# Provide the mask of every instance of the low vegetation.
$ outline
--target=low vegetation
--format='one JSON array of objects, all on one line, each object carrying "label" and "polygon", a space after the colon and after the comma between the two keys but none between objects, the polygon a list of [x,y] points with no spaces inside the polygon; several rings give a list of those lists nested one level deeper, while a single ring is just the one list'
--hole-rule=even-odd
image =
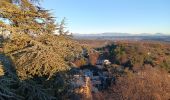
[{"label": "low vegetation", "polygon": [[126,76],[121,77],[116,81],[116,85],[114,85],[107,91],[103,94],[107,100],[112,100],[110,99],[114,98],[117,100],[153,100],[168,100],[170,97],[170,91],[169,93],[170,86],[170,82],[169,84],[170,78],[168,77],[168,73],[160,69],[156,68],[149,67],[147,66],[148,67],[144,69],[139,71],[139,72],[130,77]]},{"label": "low vegetation", "polygon": [[143,42],[124,41],[120,42],[117,42],[115,43],[102,48],[100,48],[97,50],[103,51],[105,50],[106,52],[104,53],[110,56],[108,57],[112,63],[113,63],[127,67],[130,69],[133,69],[134,71],[143,67],[144,67],[145,64],[148,64],[152,66],[153,67],[159,67],[163,68],[169,72],[170,70],[170,63],[169,65],[170,55],[169,56],[170,51],[169,50],[170,46],[168,43],[152,42]]}]

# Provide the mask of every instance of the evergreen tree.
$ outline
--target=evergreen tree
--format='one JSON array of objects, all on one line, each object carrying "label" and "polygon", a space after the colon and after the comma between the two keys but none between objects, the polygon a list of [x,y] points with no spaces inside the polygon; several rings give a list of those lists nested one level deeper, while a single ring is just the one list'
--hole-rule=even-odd
[{"label": "evergreen tree", "polygon": [[[7,30],[11,32],[12,34],[16,33],[27,34],[33,35],[37,34],[52,33],[53,33],[56,28],[54,17],[52,17],[48,10],[46,10],[38,6],[35,6],[33,3],[33,1],[38,1],[36,0],[30,0],[32,1],[26,0],[1,0],[0,3],[0,27],[1,27],[5,30]],[[8,22],[6,21],[3,20],[8,20]]]},{"label": "evergreen tree", "polygon": [[[81,54],[82,46],[77,42],[76,42],[63,34],[67,33],[64,26],[65,24],[64,19],[56,28],[54,17],[52,17],[48,10],[42,9],[41,7],[35,6],[35,3],[38,3],[38,0],[0,0],[0,32],[8,32],[12,33],[12,38],[3,41],[3,53],[10,56],[10,60],[12,60],[9,67],[8,59],[2,61],[2,67],[0,62],[0,100],[53,100],[60,99],[64,96],[60,94],[65,93],[68,85],[66,81],[69,78],[65,75],[70,68],[69,66],[69,62],[76,57]],[[60,31],[63,35],[57,36],[53,34],[52,35],[53,31]],[[57,77],[58,74],[63,75],[60,79],[64,81],[61,85]],[[5,61],[8,64],[4,64]]]},{"label": "evergreen tree", "polygon": [[[21,80],[22,79],[32,78],[35,76],[44,76],[44,75],[50,78],[56,73],[61,71],[65,71],[69,69],[68,62],[73,59],[78,55],[81,53],[81,49],[82,49],[80,45],[71,39],[64,35],[67,35],[67,31],[65,31],[65,18],[62,20],[60,25],[56,28],[54,17],[51,17],[51,15],[48,10],[45,10],[40,7],[35,6],[35,4],[28,0],[15,0],[10,1],[6,0],[2,0],[1,2],[0,0],[0,15],[2,19],[6,19],[10,21],[10,23],[8,23],[3,20],[1,20],[0,27],[4,30],[10,31],[13,35],[11,40],[4,42],[4,46],[3,47],[4,53],[9,54],[14,62],[16,71]],[[52,33],[56,30],[57,30],[62,34],[58,36],[56,36]],[[32,36],[34,37],[30,37],[30,35]]]},{"label": "evergreen tree", "polygon": [[66,22],[66,18],[64,18],[59,25],[58,30],[59,34],[61,35],[68,36],[70,32],[68,31],[69,30],[65,31],[66,27],[65,28],[66,25],[65,20]]}]

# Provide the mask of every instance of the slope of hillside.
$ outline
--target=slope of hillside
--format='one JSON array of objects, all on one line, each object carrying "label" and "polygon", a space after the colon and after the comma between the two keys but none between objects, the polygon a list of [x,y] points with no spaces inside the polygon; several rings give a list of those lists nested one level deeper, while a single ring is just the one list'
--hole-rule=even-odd
[{"label": "slope of hillside", "polygon": [[145,64],[148,64],[152,66],[153,67],[159,67],[163,68],[169,72],[170,70],[169,61],[170,63],[170,44],[168,43],[154,42],[138,41],[132,42],[134,41],[119,41],[121,42],[116,42],[113,44],[106,46],[102,48],[99,48],[98,50],[103,52],[108,55],[109,55],[107,59],[108,59],[113,63],[121,65],[125,67],[127,67],[134,70],[134,71],[138,69],[138,68],[142,68]]}]

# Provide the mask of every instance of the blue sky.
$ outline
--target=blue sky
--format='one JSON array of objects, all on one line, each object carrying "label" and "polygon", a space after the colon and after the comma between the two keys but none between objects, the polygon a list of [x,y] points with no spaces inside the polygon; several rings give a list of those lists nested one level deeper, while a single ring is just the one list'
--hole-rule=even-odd
[{"label": "blue sky", "polygon": [[163,33],[170,34],[170,0],[42,0],[44,1],[40,4],[45,8],[53,11],[50,12],[54,13],[54,16],[57,17],[56,20],[59,21],[64,17],[66,17],[67,21],[67,26],[70,31],[74,33],[92,33],[113,32],[123,32],[136,34],[139,33],[156,33],[160,32]]}]

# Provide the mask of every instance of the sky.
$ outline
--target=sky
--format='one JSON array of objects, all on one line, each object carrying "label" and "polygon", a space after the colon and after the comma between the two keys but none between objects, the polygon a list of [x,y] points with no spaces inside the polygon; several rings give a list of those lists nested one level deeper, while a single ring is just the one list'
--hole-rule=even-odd
[{"label": "sky", "polygon": [[56,18],[57,22],[61,21],[62,18],[66,17],[67,28],[73,33],[88,34],[96,33],[111,32],[132,33],[132,34],[147,33],[161,33],[170,34],[170,0],[44,0],[41,4],[41,6],[51,11]]}]

